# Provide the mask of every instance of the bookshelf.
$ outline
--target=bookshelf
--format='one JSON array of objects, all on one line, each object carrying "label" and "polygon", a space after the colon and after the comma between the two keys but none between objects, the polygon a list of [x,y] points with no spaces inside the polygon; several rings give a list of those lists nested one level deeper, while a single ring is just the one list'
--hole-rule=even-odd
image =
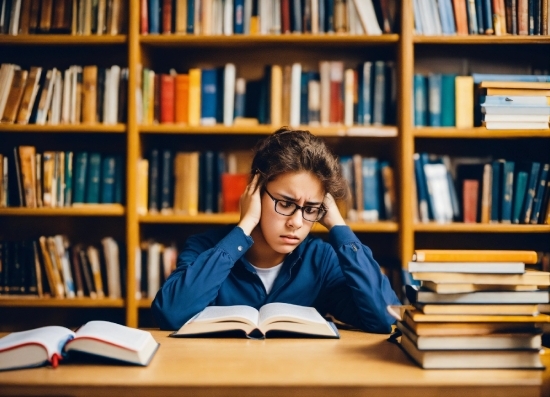
[{"label": "bookshelf", "polygon": [[[2,62],[62,67],[75,63],[128,66],[128,123],[111,125],[74,125],[68,126],[0,125],[0,140],[9,147],[26,144],[53,150],[77,147],[99,148],[108,147],[123,155],[125,163],[124,201],[122,206],[78,207],[42,209],[8,208],[0,209],[0,237],[29,237],[38,233],[65,233],[77,240],[88,241],[111,234],[125,245],[126,290],[123,299],[48,299],[0,298],[0,316],[9,320],[2,324],[6,331],[25,328],[29,324],[56,322],[61,325],[77,325],[81,318],[102,318],[136,326],[152,326],[149,310],[151,299],[136,299],[135,272],[136,251],[142,242],[151,239],[165,243],[175,242],[180,249],[187,236],[215,226],[238,222],[238,214],[160,215],[138,215],[137,201],[138,177],[136,163],[152,148],[170,147],[176,150],[206,150],[247,149],[279,127],[274,125],[242,126],[189,126],[168,124],[142,125],[138,123],[137,99],[134,93],[141,79],[139,65],[163,72],[173,68],[180,70],[207,65],[221,66],[227,62],[234,62],[243,76],[258,77],[266,64],[302,62],[306,65],[318,65],[319,60],[344,60],[351,64],[378,59],[395,61],[397,82],[396,125],[367,128],[363,136],[350,136],[348,127],[340,126],[318,127],[301,126],[317,135],[323,136],[338,155],[358,153],[387,158],[394,166],[397,197],[397,220],[372,223],[353,222],[349,225],[374,252],[375,258],[391,255],[402,265],[409,261],[415,248],[507,248],[546,250],[550,241],[550,225],[464,224],[415,223],[412,202],[413,153],[422,150],[454,155],[504,155],[519,148],[542,160],[550,148],[550,130],[500,130],[414,127],[411,102],[415,69],[429,65],[432,57],[447,58],[451,63],[458,57],[484,60],[502,50],[526,57],[535,49],[537,59],[547,60],[550,40],[547,36],[457,36],[453,37],[415,36],[411,0],[399,0],[401,5],[397,33],[374,36],[334,34],[202,36],[169,34],[141,35],[139,2],[127,1],[128,34],[112,36],[74,36],[66,35],[0,36]],[[326,237],[326,230],[316,225],[313,232]]]}]

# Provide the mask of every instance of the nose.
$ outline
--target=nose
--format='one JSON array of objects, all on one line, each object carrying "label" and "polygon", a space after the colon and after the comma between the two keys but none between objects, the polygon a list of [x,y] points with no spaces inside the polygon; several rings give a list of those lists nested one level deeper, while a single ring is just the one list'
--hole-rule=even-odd
[{"label": "nose", "polygon": [[288,217],[287,224],[290,227],[297,230],[301,228],[303,224],[304,219],[303,221],[302,213],[303,209],[297,209],[292,215]]}]

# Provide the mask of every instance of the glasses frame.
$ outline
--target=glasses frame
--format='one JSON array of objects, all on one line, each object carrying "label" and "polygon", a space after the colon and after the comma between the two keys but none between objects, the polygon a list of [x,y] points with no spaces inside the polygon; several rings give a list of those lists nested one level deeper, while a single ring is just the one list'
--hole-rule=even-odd
[{"label": "glasses frame", "polygon": [[[264,186],[264,190],[267,194],[274,202],[274,209],[276,213],[285,216],[293,216],[297,210],[301,210],[302,217],[305,221],[313,223],[318,221],[323,218],[326,213],[326,209],[322,206],[317,207],[313,206],[301,206],[293,202],[288,200],[283,200],[277,199],[271,195]],[[288,203],[295,206],[295,208],[291,214],[284,214],[277,211],[277,204],[280,202]],[[304,217],[304,208],[315,208],[320,210],[320,214],[316,220],[309,220]]]}]

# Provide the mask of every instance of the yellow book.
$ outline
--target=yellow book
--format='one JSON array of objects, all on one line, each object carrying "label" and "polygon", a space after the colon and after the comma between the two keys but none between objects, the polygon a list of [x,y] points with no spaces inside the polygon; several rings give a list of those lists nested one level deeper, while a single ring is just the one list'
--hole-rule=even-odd
[{"label": "yellow book", "polygon": [[271,110],[270,108],[271,115],[271,124],[278,128],[282,125],[282,107],[283,74],[282,67],[279,65],[271,65]]},{"label": "yellow book", "polygon": [[137,210],[138,214],[143,215],[147,214],[148,208],[148,175],[149,163],[147,159],[138,159],[137,182]]},{"label": "yellow book", "polygon": [[519,285],[531,285],[546,286],[550,285],[550,272],[545,272],[533,270],[529,270],[522,274],[490,274],[468,273],[454,273],[432,272],[412,272],[412,276],[415,280],[426,281],[431,281],[437,283],[461,283],[484,284]]},{"label": "yellow book", "polygon": [[414,252],[413,257],[413,261],[420,262],[484,262],[488,261],[493,262],[522,262],[526,264],[537,264],[537,254],[535,251],[515,250],[457,250],[419,249]]},{"label": "yellow book", "polygon": [[432,291],[439,293],[446,294],[467,293],[483,291],[531,291],[538,290],[538,285],[499,285],[463,283],[438,283],[431,281],[422,281],[422,286]]},{"label": "yellow book", "polygon": [[546,90],[550,90],[550,82],[521,82],[499,81],[482,81],[479,86],[481,88],[493,88],[516,89],[523,89]]},{"label": "yellow book", "polygon": [[474,125],[474,81],[472,76],[457,76],[455,79],[455,97],[456,109],[455,113],[456,125],[457,128],[472,128]]},{"label": "yellow book", "polygon": [[539,89],[517,88],[486,88],[482,90],[482,94],[489,96],[546,96],[550,96],[550,89]]},{"label": "yellow book", "polygon": [[436,315],[504,315],[534,316],[539,314],[539,305],[535,304],[496,304],[486,305],[464,304],[454,304],[450,305],[438,304],[415,303],[413,306],[425,314]]},{"label": "yellow book", "polygon": [[190,215],[198,215],[199,189],[199,152],[190,152],[188,158],[188,163],[183,177],[184,179],[184,199],[183,204],[184,212]]},{"label": "yellow book", "polygon": [[193,68],[189,70],[189,126],[200,126],[201,106],[201,69],[197,68]]},{"label": "yellow book", "polygon": [[414,310],[407,310],[405,317],[408,316],[412,318],[415,322],[430,322],[435,323],[440,322],[447,323],[451,322],[466,323],[499,323],[503,322],[522,323],[546,323],[550,322],[550,315],[545,314],[529,315],[486,315],[464,314],[425,314],[418,310],[412,309]]}]

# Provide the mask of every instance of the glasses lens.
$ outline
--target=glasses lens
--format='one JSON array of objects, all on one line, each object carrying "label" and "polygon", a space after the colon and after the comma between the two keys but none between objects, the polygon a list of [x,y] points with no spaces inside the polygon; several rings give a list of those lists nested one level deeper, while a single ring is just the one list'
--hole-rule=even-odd
[{"label": "glasses lens", "polygon": [[303,218],[309,221],[314,222],[318,220],[322,217],[323,212],[321,208],[319,207],[304,207],[302,212],[303,214]]},{"label": "glasses lens", "polygon": [[276,212],[283,215],[289,216],[293,214],[296,210],[297,207],[295,203],[290,202],[286,201],[277,201],[275,207]]}]

